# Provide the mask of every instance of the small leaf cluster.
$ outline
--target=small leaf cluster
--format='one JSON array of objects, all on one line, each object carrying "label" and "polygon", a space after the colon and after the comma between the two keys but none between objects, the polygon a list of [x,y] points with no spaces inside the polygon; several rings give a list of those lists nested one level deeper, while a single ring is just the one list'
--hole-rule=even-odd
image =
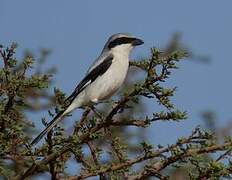
[{"label": "small leaf cluster", "polygon": [[[46,96],[46,88],[48,87],[49,83],[50,74],[38,74],[33,68],[33,64],[35,63],[35,59],[27,54],[23,57],[21,61],[17,60],[15,56],[15,52],[17,47],[17,43],[12,43],[12,45],[8,47],[1,45],[0,48],[0,59],[2,65],[0,69],[0,143],[1,169],[1,173],[9,175],[10,172],[11,176],[12,171],[9,171],[9,166],[12,166],[15,171],[17,171],[22,160],[22,154],[28,151],[25,149],[31,137],[30,136],[33,125],[32,121],[30,121],[25,112],[29,110],[39,108],[36,103],[31,102],[35,99],[39,99],[42,95]],[[4,163],[3,159],[10,160],[11,163]]]}]

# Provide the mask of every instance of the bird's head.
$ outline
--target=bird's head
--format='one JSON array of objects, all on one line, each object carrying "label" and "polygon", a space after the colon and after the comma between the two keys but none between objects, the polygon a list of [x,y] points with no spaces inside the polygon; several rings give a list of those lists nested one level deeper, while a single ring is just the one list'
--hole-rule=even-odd
[{"label": "bird's head", "polygon": [[119,34],[115,34],[110,37],[104,47],[104,50],[115,52],[123,53],[127,53],[129,56],[129,54],[134,47],[137,46],[142,45],[144,42],[140,39],[130,35],[126,33],[117,33]]}]

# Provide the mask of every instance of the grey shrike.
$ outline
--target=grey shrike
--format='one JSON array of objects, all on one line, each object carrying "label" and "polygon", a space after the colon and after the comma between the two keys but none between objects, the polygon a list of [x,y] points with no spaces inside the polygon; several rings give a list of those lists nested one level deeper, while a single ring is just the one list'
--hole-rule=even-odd
[{"label": "grey shrike", "polygon": [[63,110],[59,112],[43,131],[32,141],[31,145],[35,144],[47,133],[62,120],[62,117],[69,113],[76,108],[81,107],[92,104],[97,103],[110,97],[119,89],[124,81],[128,71],[129,61],[129,56],[133,48],[136,46],[143,44],[142,40],[129,35],[124,33],[119,33],[111,36],[106,43],[100,55],[94,62],[87,72],[86,76],[82,80],[76,87],[72,94],[65,100],[67,104]]}]

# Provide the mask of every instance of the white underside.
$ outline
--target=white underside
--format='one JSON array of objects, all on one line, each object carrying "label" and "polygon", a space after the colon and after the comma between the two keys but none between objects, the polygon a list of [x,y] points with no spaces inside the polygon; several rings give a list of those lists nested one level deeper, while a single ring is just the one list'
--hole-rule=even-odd
[{"label": "white underside", "polygon": [[64,114],[66,114],[70,112],[76,108],[83,106],[85,106],[92,103],[96,103],[103,100],[107,99],[110,97],[120,88],[124,81],[126,77],[128,71],[129,63],[129,53],[124,53],[125,51],[123,52],[115,52],[114,58],[110,67],[104,74],[100,76],[93,82],[84,89],[75,99],[72,103],[67,109]]}]

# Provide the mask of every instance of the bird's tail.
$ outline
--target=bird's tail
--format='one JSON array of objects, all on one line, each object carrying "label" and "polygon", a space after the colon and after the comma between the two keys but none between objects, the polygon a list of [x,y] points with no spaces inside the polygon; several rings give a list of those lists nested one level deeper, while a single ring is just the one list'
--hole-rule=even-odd
[{"label": "bird's tail", "polygon": [[51,131],[51,129],[57,125],[62,119],[62,117],[66,114],[64,113],[66,112],[62,111],[58,113],[51,122],[49,122],[48,126],[32,141],[30,145],[32,146],[38,143],[43,137],[44,136],[50,131]]}]

